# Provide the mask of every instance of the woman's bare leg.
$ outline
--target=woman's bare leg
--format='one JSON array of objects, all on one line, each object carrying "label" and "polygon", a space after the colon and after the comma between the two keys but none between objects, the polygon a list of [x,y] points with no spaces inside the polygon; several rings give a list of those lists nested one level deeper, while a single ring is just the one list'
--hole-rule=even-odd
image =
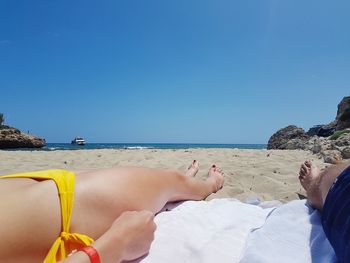
[{"label": "woman's bare leg", "polygon": [[[215,167],[210,168],[206,181],[199,180],[194,177],[198,169],[198,163],[193,163],[185,175],[177,171],[145,168],[127,167],[114,168],[78,173],[76,177],[74,204],[70,231],[88,235],[96,240],[109,229],[112,224],[123,212],[132,210],[136,211],[147,210],[156,213],[169,201],[193,199],[194,200],[201,200],[222,187],[224,179],[224,173],[219,169]],[[56,238],[60,235],[61,227],[61,216],[59,200],[55,183],[51,180],[39,182],[31,179],[21,178],[15,179],[1,179],[0,184],[0,210],[3,211],[0,220],[0,261],[7,259],[3,262],[41,262]]]},{"label": "woman's bare leg", "polygon": [[335,180],[341,173],[350,163],[350,162],[346,162],[329,167],[322,171],[320,171],[316,165],[312,161],[308,160],[301,165],[299,175],[299,179],[301,184],[306,191],[308,200],[312,206],[320,211],[322,211],[325,200],[330,189]]},{"label": "woman's bare leg", "polygon": [[207,180],[200,180],[194,177],[198,169],[198,162],[194,162],[189,168],[186,176],[178,171],[133,167],[121,167],[85,172],[76,176],[75,203],[72,216],[71,227],[71,232],[77,232],[84,233],[94,238],[101,236],[107,230],[111,223],[125,211],[133,211],[148,210],[154,213],[159,212],[168,201],[193,200],[202,200],[212,193],[217,191],[222,187],[224,180],[224,175],[221,169],[214,166],[210,168]]}]

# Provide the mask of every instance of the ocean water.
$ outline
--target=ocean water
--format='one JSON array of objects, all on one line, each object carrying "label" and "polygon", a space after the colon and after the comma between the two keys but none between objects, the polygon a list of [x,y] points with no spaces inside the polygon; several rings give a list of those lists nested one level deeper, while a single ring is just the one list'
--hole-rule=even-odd
[{"label": "ocean water", "polygon": [[[177,149],[200,148],[222,148],[235,149],[233,148],[242,149],[266,149],[267,145],[265,144],[182,144],[150,143],[88,143],[83,146],[68,144],[70,143],[48,143],[46,146],[40,149],[34,149],[44,151],[65,150],[69,150],[92,149],[128,149],[132,150],[153,149]],[[25,148],[20,150],[26,150]],[[33,150],[32,148],[27,150]]]}]

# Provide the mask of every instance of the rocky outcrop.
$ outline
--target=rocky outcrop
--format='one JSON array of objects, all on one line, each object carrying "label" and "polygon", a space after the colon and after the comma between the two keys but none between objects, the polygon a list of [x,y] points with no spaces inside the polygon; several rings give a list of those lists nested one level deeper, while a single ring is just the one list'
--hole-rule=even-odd
[{"label": "rocky outcrop", "polygon": [[46,145],[45,140],[32,135],[26,134],[21,133],[18,129],[8,126],[0,126],[0,149],[26,148],[40,148]]},{"label": "rocky outcrop", "polygon": [[309,149],[315,154],[317,154],[324,159],[325,162],[334,164],[337,163],[343,159],[350,159],[350,129],[344,130],[345,131],[349,130],[349,134],[345,132],[337,138],[335,140],[332,136],[328,138],[321,138],[316,136],[311,140],[309,142]]},{"label": "rocky outcrop", "polygon": [[350,159],[350,129],[343,130],[343,133],[339,137],[333,138],[332,136],[327,138],[317,136],[307,137],[302,133],[303,129],[295,126],[289,126],[282,129],[275,133],[270,139],[268,145],[267,149],[285,149],[292,150],[294,149],[309,150],[316,154],[321,158],[327,163],[335,164],[339,162],[343,159]]},{"label": "rocky outcrop", "polygon": [[330,123],[325,125],[316,125],[309,129],[308,132],[306,132],[307,135],[312,136],[326,137],[330,136],[336,131],[336,127],[337,123],[338,122],[334,121]]},{"label": "rocky outcrop", "polygon": [[348,97],[344,97],[340,103],[339,102],[338,107],[336,119],[337,124],[336,125],[336,130],[343,130],[347,128],[350,128],[350,96],[346,96]]},{"label": "rocky outcrop", "polygon": [[339,162],[343,159],[350,159],[350,97],[344,97],[339,104],[336,119],[330,123],[325,125],[317,125],[312,127],[306,134],[303,129],[293,125],[288,126],[278,131],[272,135],[268,142],[267,149],[296,149],[309,150],[316,154],[321,158],[323,158],[325,162],[334,164]]},{"label": "rocky outcrop", "polygon": [[311,138],[307,135],[303,129],[293,125],[291,125],[277,131],[270,139],[269,138],[267,149],[286,149],[290,150],[297,149],[305,149],[306,142]]}]

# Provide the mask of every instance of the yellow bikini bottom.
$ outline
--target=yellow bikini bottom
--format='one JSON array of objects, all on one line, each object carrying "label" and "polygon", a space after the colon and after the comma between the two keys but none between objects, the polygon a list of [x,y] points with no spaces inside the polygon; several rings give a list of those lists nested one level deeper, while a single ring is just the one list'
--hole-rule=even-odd
[{"label": "yellow bikini bottom", "polygon": [[94,240],[86,235],[69,232],[70,222],[74,200],[75,173],[65,170],[47,170],[45,171],[31,172],[14,174],[0,177],[1,178],[30,178],[38,180],[53,180],[56,184],[60,200],[62,219],[62,228],[60,236],[56,239],[46,257],[43,263],[54,263],[67,257],[74,250],[91,244]]}]

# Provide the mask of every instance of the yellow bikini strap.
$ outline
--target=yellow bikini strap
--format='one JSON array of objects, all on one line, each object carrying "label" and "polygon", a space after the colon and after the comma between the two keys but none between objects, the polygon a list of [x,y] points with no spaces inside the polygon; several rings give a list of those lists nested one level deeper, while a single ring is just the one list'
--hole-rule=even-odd
[{"label": "yellow bikini strap", "polygon": [[0,177],[1,178],[29,178],[39,180],[53,180],[56,184],[60,199],[61,212],[62,216],[62,232],[69,232],[70,220],[73,207],[74,197],[75,177],[75,173],[65,170],[47,170],[45,171],[41,171],[22,173],[13,174]]},{"label": "yellow bikini strap", "polygon": [[51,263],[65,258],[74,250],[79,248],[83,246],[89,245],[95,240],[85,235],[74,233],[70,233],[70,223],[71,217],[74,201],[74,196],[75,174],[71,172],[63,170],[59,176],[57,176],[57,173],[52,174],[52,178],[55,182],[57,186],[60,198],[62,219],[62,231],[60,235],[54,243],[45,259],[44,263]]},{"label": "yellow bikini strap", "polygon": [[65,258],[74,250],[83,246],[89,245],[95,240],[85,235],[69,232],[71,216],[74,202],[75,173],[65,170],[47,170],[45,171],[31,172],[14,174],[0,177],[1,178],[29,178],[41,180],[54,180],[57,188],[60,199],[61,212],[62,218],[62,231],[59,237],[55,241],[45,259],[43,263],[52,263]]}]

